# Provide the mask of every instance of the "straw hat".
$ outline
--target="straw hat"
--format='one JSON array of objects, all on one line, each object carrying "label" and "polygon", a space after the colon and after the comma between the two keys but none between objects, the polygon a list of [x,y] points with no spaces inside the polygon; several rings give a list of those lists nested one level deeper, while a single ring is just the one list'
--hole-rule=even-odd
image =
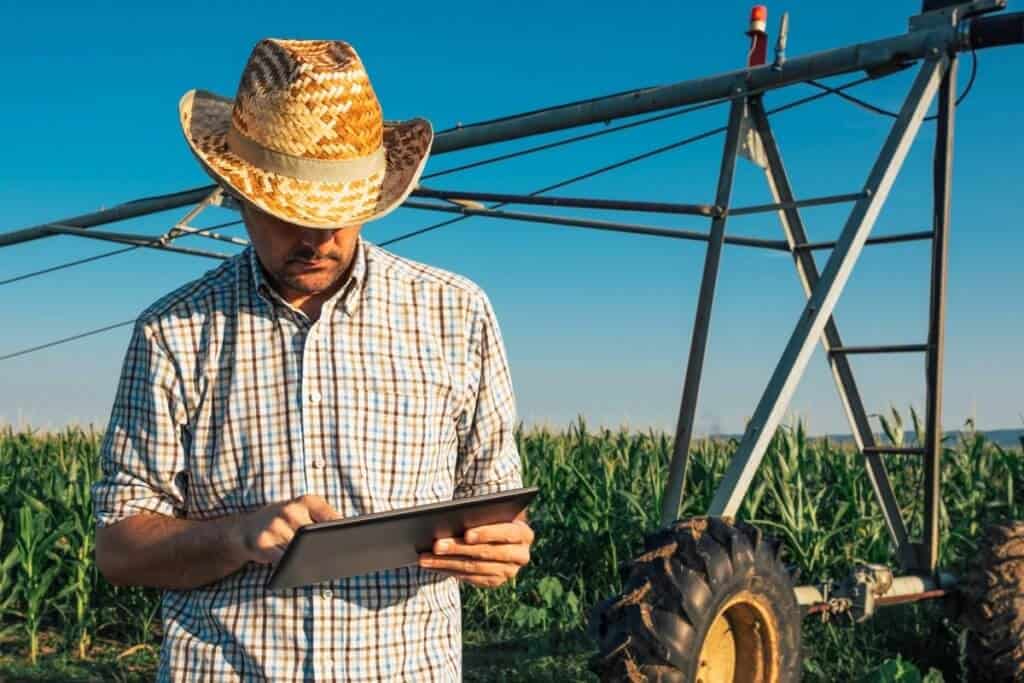
[{"label": "straw hat", "polygon": [[332,229],[378,219],[398,207],[415,187],[425,165],[434,136],[430,122],[419,117],[405,121],[383,121],[381,108],[360,59],[351,45],[343,41],[262,39],[254,48],[242,74],[234,101],[204,90],[190,90],[179,101],[179,116],[186,140],[203,167],[230,194],[239,195],[262,210],[288,222],[307,227]]}]

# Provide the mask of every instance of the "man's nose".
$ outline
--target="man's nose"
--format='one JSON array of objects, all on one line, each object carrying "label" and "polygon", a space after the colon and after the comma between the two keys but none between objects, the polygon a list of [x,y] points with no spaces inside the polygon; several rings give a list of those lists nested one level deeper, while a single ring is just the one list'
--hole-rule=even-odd
[{"label": "man's nose", "polygon": [[335,231],[333,230],[324,230],[313,228],[308,228],[302,227],[300,235],[301,241],[314,247],[318,247],[322,244],[331,240]]}]

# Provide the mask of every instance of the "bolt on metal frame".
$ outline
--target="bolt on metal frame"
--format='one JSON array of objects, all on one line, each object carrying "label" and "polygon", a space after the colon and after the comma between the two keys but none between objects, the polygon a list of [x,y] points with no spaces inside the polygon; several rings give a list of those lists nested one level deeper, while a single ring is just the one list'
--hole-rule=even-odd
[{"label": "bolt on metal frame", "polygon": [[[417,188],[416,195],[449,203],[406,201],[409,208],[704,241],[708,243],[662,514],[663,523],[674,521],[681,499],[721,255],[725,244],[789,251],[808,300],[710,506],[709,515],[735,516],[818,341],[823,345],[833,377],[903,570],[930,574],[922,590],[940,594],[951,581],[937,574],[940,479],[943,338],[958,51],[1024,42],[1024,14],[979,17],[1005,8],[1006,0],[976,0],[928,11],[911,20],[911,31],[902,35],[705,78],[609,96],[456,128],[436,135],[432,155],[696,103],[730,102],[730,111],[714,204],[679,204],[487,193]],[[854,193],[803,200],[795,198],[762,100],[765,92],[823,77],[862,71],[880,78],[919,61],[923,63],[862,190]],[[928,340],[923,344],[844,346],[832,313],[864,245],[932,239],[931,289]],[[168,246],[170,240],[192,233],[238,244],[245,242],[187,225],[206,206],[234,204],[213,185],[141,200],[106,210],[0,234],[0,247],[62,233],[219,258],[226,255]],[[927,358],[926,439],[923,447],[899,448],[876,444],[848,358],[852,354],[924,352]],[[868,237],[930,105],[938,95],[939,107],[935,157],[932,231]],[[711,219],[710,233],[594,220],[503,211],[473,203],[478,200],[539,205],[681,214]],[[774,204],[731,209],[731,193],[742,124],[747,115],[761,141],[767,161],[765,172]],[[925,472],[925,522],[922,542],[911,541],[882,459],[885,454],[922,455]],[[96,226],[197,203],[196,207],[161,238],[91,230]],[[852,201],[851,213],[837,241],[809,243],[800,208]],[[725,235],[729,215],[777,212],[785,241]],[[823,270],[819,272],[811,251],[833,250]]]}]

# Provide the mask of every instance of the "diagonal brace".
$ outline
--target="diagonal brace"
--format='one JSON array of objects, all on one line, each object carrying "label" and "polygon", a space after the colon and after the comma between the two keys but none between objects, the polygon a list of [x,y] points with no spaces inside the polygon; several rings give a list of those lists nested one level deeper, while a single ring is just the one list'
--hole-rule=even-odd
[{"label": "diagonal brace", "polygon": [[[876,446],[867,414],[847,354],[831,352],[844,347],[834,317],[828,316],[821,340],[840,399],[848,419],[858,450],[864,452],[868,477],[880,505],[885,523],[892,538],[902,567],[908,570],[916,564],[916,554],[910,544],[907,529],[882,458],[878,453],[865,450]],[[754,97],[750,103],[750,112],[755,127],[761,138],[768,164],[765,170],[767,182],[776,202],[787,205],[795,204],[795,198],[761,97]],[[797,273],[806,295],[810,297],[821,279],[818,268],[810,250],[798,248],[808,243],[807,234],[798,206],[786,207],[778,212],[785,236],[792,250]]]}]

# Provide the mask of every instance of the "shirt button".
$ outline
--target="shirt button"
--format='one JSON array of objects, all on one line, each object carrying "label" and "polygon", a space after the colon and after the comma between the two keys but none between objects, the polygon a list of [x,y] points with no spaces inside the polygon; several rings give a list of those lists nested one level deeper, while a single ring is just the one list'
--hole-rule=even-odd
[{"label": "shirt button", "polygon": [[325,659],[323,663],[324,668],[327,669],[332,669],[334,665],[333,660],[329,659]]},{"label": "shirt button", "polygon": [[314,468],[322,468],[326,467],[326,461],[322,458],[317,458],[312,463]]},{"label": "shirt button", "polygon": [[309,393],[309,401],[314,404],[320,403],[322,397],[319,391],[314,390]]},{"label": "shirt button", "polygon": [[328,600],[332,598],[333,594],[332,590],[330,589],[324,589],[322,592],[322,597],[326,600]]}]

